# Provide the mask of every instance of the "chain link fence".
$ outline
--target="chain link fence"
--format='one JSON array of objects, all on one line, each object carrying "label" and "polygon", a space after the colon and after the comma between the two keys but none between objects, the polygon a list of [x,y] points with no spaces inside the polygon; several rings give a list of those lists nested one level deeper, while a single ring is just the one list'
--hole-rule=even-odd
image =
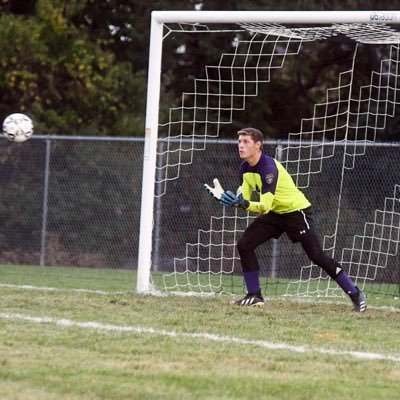
[{"label": "chain link fence", "polygon": [[[125,269],[137,270],[144,138],[51,137],[37,135],[23,144],[10,143],[5,139],[0,139],[0,178],[1,182],[0,201],[0,264]],[[172,272],[175,258],[184,257],[187,243],[197,243],[200,229],[209,229],[210,217],[221,212],[218,204],[208,197],[201,186],[206,182],[211,183],[214,177],[219,177],[227,189],[235,189],[238,184],[237,170],[239,162],[235,140],[211,140],[204,151],[195,152],[193,164],[182,167],[179,179],[168,182],[166,194],[155,199],[153,255],[154,270]],[[376,211],[384,207],[386,198],[391,198],[396,184],[400,184],[399,161],[400,147],[398,143],[368,144],[365,155],[356,157],[355,168],[346,171],[342,193],[340,220],[335,247],[335,257],[339,259],[342,249],[351,247],[354,235],[361,235],[366,222],[373,221]],[[312,176],[310,187],[304,190],[314,206],[314,216],[322,238],[333,234],[337,214],[338,184],[342,172],[340,146],[336,157],[326,160],[322,173]],[[264,276],[299,277],[299,265],[309,265],[303,252],[283,238],[278,247],[272,242],[260,249]],[[400,267],[399,254],[390,256],[387,271],[377,271],[380,281],[400,284]],[[273,156],[280,141],[270,141],[264,147],[266,154]]]},{"label": "chain link fence", "polygon": [[11,143],[6,140],[0,140],[0,177],[2,185],[0,196],[0,264],[23,264],[47,266],[62,266],[108,268],[136,268],[138,249],[142,169],[143,139],[130,139],[62,137],[34,138],[22,144]]}]

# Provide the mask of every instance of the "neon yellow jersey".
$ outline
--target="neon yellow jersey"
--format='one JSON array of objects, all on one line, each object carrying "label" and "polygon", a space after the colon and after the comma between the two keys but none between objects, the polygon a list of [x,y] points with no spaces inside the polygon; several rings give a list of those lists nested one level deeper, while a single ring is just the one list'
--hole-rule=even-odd
[{"label": "neon yellow jersey", "polygon": [[[296,186],[292,178],[280,162],[268,156],[263,154],[257,164],[253,167],[246,161],[242,162],[240,170],[241,186],[243,197],[250,202],[248,211],[260,214],[265,214],[271,211],[282,214],[304,209],[312,205],[302,192]],[[256,191],[259,197],[258,201],[251,201],[253,191]]]}]

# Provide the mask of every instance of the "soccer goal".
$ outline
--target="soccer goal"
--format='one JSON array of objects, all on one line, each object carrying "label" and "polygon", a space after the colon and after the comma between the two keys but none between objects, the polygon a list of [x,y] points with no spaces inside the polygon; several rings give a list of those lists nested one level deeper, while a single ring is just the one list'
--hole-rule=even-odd
[{"label": "soccer goal", "polygon": [[[399,170],[400,150],[400,64],[400,12],[367,11],[357,12],[290,12],[154,11],[152,15],[144,155],[137,292],[150,292],[154,289],[185,293],[242,293],[244,289],[236,242],[254,216],[240,210],[224,208],[205,193],[202,186],[218,177],[225,189],[236,190],[238,185],[237,172],[240,161],[237,153],[236,134],[238,129],[249,126],[261,129],[265,136],[264,152],[280,160],[314,205],[315,219],[325,252],[339,260],[362,291],[398,297],[400,284],[400,174]],[[267,243],[259,249],[263,290],[267,294],[341,296],[341,291],[320,268],[310,263],[300,247],[293,246],[285,236]],[[168,86],[171,77],[164,63],[173,59],[181,79],[173,80],[183,86],[179,96],[174,96]]]}]

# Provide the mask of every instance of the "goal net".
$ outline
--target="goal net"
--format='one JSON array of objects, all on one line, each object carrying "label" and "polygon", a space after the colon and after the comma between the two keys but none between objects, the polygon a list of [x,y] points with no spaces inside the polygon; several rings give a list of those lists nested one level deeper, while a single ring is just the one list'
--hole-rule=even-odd
[{"label": "goal net", "polygon": [[[362,13],[352,15],[353,21],[330,20],[333,14],[323,12],[318,20],[313,15],[303,23],[293,23],[293,14],[283,13],[278,23],[268,14],[238,17],[224,20],[197,21],[165,13],[165,21],[153,22],[150,58],[138,275],[137,291],[144,292],[154,286],[158,289],[186,293],[243,293],[244,287],[236,243],[247,226],[256,216],[240,210],[224,208],[206,194],[202,185],[218,178],[225,189],[235,190],[240,183],[237,176],[240,160],[237,153],[236,132],[245,126],[253,126],[263,131],[265,138],[264,151],[280,161],[313,204],[315,221],[326,253],[339,261],[362,291],[398,297],[400,284],[400,175],[398,171],[399,149],[400,53],[400,31],[396,23],[397,13]],[[264,294],[341,296],[342,292],[323,270],[310,262],[299,245],[294,245],[284,236],[277,240],[270,240],[257,250],[261,266],[261,281]],[[168,86],[170,82],[184,86],[178,95]],[[180,78],[169,75],[167,61],[180,74]]]}]

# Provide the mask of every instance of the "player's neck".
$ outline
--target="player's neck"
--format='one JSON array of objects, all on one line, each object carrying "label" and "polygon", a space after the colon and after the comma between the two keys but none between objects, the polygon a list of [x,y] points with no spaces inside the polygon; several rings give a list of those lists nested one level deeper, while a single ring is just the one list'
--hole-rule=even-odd
[{"label": "player's neck", "polygon": [[249,165],[253,167],[254,166],[258,163],[261,157],[262,153],[261,151],[260,151],[255,154],[255,155],[248,158],[246,160],[249,164]]}]

